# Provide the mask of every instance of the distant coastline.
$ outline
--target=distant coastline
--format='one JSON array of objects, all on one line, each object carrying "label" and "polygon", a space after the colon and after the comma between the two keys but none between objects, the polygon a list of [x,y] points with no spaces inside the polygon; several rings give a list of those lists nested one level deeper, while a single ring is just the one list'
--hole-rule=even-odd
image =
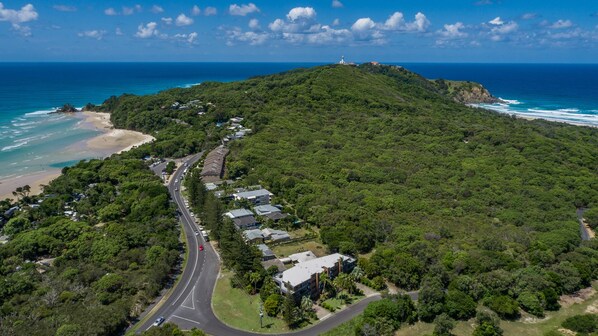
[{"label": "distant coastline", "polygon": [[[67,147],[65,151],[74,155],[85,153],[94,157],[107,157],[115,153],[120,153],[132,149],[132,148],[154,140],[153,136],[134,131],[119,129],[114,129],[108,113],[92,112],[84,112],[70,113],[71,117],[80,119],[76,127],[102,132],[95,137],[77,142]],[[31,188],[31,194],[39,194],[42,190],[42,185],[46,185],[61,174],[61,168],[55,168],[11,177],[0,180],[0,199],[13,198],[12,192],[18,187],[29,185]]]}]

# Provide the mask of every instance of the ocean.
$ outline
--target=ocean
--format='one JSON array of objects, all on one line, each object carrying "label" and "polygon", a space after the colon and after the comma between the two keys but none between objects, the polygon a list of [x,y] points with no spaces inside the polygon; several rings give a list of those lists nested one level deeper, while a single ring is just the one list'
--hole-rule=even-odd
[{"label": "ocean", "polygon": [[[124,93],[147,94],[174,87],[186,87],[208,81],[236,81],[259,75],[275,73],[292,69],[317,65],[313,63],[0,63],[0,179],[72,165],[79,160],[91,158],[88,152],[64,151],[71,145],[97,135],[97,131],[80,127],[81,119],[66,115],[47,113],[67,102],[80,108],[88,102],[99,104],[112,95],[119,95]],[[579,124],[598,126],[598,65],[510,64],[441,64],[397,63],[428,78],[479,81],[495,95],[503,99],[506,103],[483,106],[499,112]]]}]

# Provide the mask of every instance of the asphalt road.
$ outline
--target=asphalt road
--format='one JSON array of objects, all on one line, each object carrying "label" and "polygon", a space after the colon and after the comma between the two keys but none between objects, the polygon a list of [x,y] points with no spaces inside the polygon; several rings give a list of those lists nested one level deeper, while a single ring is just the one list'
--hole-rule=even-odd
[{"label": "asphalt road", "polygon": [[[181,329],[188,330],[195,327],[215,336],[237,336],[256,335],[260,334],[243,331],[229,327],[216,318],[211,308],[211,298],[218,275],[220,262],[218,256],[211,246],[205,242],[201,236],[196,236],[194,232],[197,228],[194,220],[184,203],[180,189],[180,183],[185,166],[181,165],[176,171],[168,187],[170,193],[181,213],[180,217],[188,242],[189,254],[186,266],[183,270],[180,281],[170,296],[138,330],[143,331],[151,328],[152,324],[159,316],[163,316],[167,322],[172,322],[178,325]],[[299,331],[287,333],[287,335],[307,336],[318,335],[331,329],[347,321],[360,314],[370,302],[381,299],[378,294],[367,298],[325,319],[312,327]],[[202,152],[187,159],[189,166],[200,158]],[[201,243],[204,247],[204,251],[197,250]]]},{"label": "asphalt road", "polygon": [[581,238],[583,241],[587,241],[591,239],[589,234],[583,222],[583,216],[585,209],[581,208],[578,208],[576,212],[580,226],[580,230]]}]

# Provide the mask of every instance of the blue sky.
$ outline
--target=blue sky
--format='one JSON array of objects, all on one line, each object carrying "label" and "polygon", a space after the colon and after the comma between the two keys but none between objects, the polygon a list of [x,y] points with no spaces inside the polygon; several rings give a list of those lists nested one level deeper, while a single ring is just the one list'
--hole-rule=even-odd
[{"label": "blue sky", "polygon": [[598,59],[598,0],[549,1],[531,0],[379,0],[259,1],[108,1],[0,0],[0,61],[304,61],[324,62],[335,61],[343,54],[348,61],[419,62],[537,62],[596,63]]}]

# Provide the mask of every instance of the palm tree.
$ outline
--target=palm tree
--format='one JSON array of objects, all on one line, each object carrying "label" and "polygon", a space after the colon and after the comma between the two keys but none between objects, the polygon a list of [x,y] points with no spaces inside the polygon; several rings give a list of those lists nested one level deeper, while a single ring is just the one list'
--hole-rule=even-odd
[{"label": "palm tree", "polygon": [[350,294],[354,293],[356,289],[355,283],[349,275],[345,273],[341,273],[334,279],[333,284],[337,291],[343,291],[343,290]]},{"label": "palm tree", "polygon": [[357,266],[355,266],[355,267],[351,273],[350,274],[351,278],[355,281],[359,281],[364,275],[365,277],[365,273],[361,267]]},{"label": "palm tree", "polygon": [[321,290],[321,294],[325,297],[333,297],[335,293],[334,292],[334,287],[332,281],[329,276],[328,273],[322,273],[319,277],[319,282],[322,289]]},{"label": "palm tree", "polygon": [[261,280],[261,276],[260,273],[256,272],[253,272],[249,273],[249,280],[252,284],[253,285],[253,289],[252,294],[255,294],[257,290],[257,283]]}]

